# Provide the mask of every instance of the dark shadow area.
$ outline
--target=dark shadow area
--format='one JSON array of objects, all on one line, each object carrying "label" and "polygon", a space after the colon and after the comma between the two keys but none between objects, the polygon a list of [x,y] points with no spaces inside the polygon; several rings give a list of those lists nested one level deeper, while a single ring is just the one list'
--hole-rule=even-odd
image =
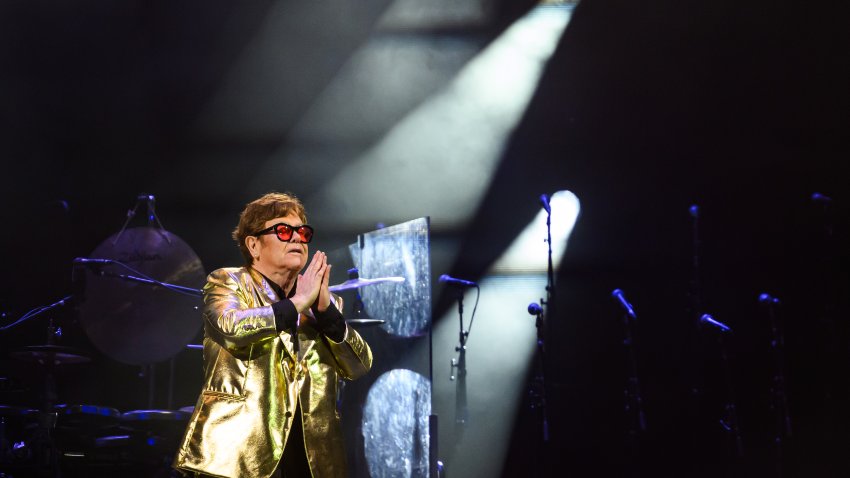
[{"label": "dark shadow area", "polygon": [[[779,476],[778,463],[786,476],[841,476],[849,471],[837,445],[846,426],[848,331],[840,305],[848,299],[847,205],[843,192],[848,181],[847,148],[841,125],[847,121],[849,67],[840,45],[846,44],[845,7],[806,9],[790,2],[631,2],[588,0],[580,4],[469,232],[455,272],[461,277],[478,277],[539,208],[538,195],[568,188],[580,198],[582,211],[558,276],[557,299],[550,318],[551,340],[559,343],[548,358],[551,441],[541,445],[536,415],[526,407],[518,418],[504,476]],[[638,311],[635,342],[647,430],[630,443],[624,396],[627,367],[620,310],[609,294],[621,287]],[[757,298],[764,291],[782,299],[778,314],[785,330],[784,364],[793,433],[784,443],[780,462],[774,442],[777,415],[770,406],[775,363],[769,317]],[[729,363],[728,385],[717,332],[696,319],[706,311],[734,329],[723,341]],[[729,402],[735,402],[744,454],[738,458],[733,435],[720,426]],[[692,204],[699,205],[699,288],[694,288]],[[812,200],[815,191],[834,200]],[[518,218],[506,225],[505,216]]]}]

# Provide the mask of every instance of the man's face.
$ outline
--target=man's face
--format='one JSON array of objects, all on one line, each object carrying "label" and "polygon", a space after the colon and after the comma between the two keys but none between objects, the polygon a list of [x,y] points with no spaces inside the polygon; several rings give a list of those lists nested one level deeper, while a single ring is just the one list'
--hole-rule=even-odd
[{"label": "man's face", "polygon": [[[288,242],[283,242],[274,234],[265,234],[257,237],[258,243],[259,259],[255,259],[255,263],[275,270],[301,271],[305,267],[308,256],[308,246],[296,230]],[[275,218],[265,222],[263,228],[267,228],[279,223],[284,223],[297,228],[304,224],[295,212],[291,212],[287,216]]]}]

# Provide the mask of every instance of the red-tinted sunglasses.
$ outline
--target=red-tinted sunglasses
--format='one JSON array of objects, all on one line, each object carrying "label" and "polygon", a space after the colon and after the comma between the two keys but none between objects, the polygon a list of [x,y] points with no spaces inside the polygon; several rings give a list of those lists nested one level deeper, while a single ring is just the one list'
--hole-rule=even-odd
[{"label": "red-tinted sunglasses", "polygon": [[297,232],[303,243],[310,243],[312,239],[314,232],[313,228],[309,225],[293,226],[283,223],[278,223],[251,235],[257,236],[274,233],[279,240],[283,242],[289,242],[292,238],[294,230]]}]

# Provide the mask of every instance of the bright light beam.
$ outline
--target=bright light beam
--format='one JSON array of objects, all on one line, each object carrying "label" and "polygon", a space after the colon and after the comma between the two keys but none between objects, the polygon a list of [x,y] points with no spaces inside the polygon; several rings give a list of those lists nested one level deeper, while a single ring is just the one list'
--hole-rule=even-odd
[{"label": "bright light beam", "polygon": [[[533,273],[546,273],[548,266],[548,256],[539,254],[541,243],[547,237],[546,226],[546,219],[547,213],[541,209],[535,218],[493,265],[491,271],[496,274]],[[552,261],[556,270],[566,249],[567,244],[566,240],[570,235],[578,216],[580,208],[578,199],[572,192],[564,190],[555,193],[550,197],[552,240]]]},{"label": "bright light beam", "polygon": [[[522,398],[527,391],[523,386],[534,356],[536,340],[535,318],[527,312],[528,305],[545,295],[548,248],[546,244],[545,211],[541,211],[494,264],[479,283],[481,294],[480,304],[467,343],[467,387],[468,423],[461,429],[455,428],[456,382],[449,380],[449,360],[457,355],[454,348],[458,341],[457,309],[452,309],[436,323],[434,333],[434,408],[440,419],[440,451],[451,476],[478,477],[501,476],[501,467],[510,439],[513,422]],[[553,264],[557,266],[566,249],[568,239],[579,216],[580,206],[577,197],[569,191],[559,191],[551,196]],[[475,298],[475,291],[468,291],[464,297],[464,318],[467,323]],[[482,449],[492,459],[481,459]]]},{"label": "bright light beam", "polygon": [[327,222],[342,228],[369,230],[377,217],[388,223],[401,222],[413,217],[431,216],[433,227],[461,228],[475,211],[502,155],[508,138],[522,117],[536,88],[543,70],[568,22],[572,11],[571,7],[538,7],[512,25],[487,48],[467,64],[446,88],[425,102],[393,127],[378,144],[351,162],[308,201],[314,210],[321,209]]}]

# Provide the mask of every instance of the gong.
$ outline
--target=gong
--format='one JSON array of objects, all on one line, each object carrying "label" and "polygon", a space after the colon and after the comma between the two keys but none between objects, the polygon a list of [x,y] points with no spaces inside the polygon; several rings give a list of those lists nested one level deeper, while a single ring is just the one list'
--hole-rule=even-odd
[{"label": "gong", "polygon": [[113,260],[85,268],[84,300],[80,306],[80,320],[83,328],[95,347],[108,356],[122,363],[134,365],[152,364],[173,357],[195,338],[202,323],[200,309],[202,298],[186,291],[164,286],[160,283],[199,289],[204,283],[206,274],[198,256],[182,239],[164,229],[152,227],[137,227],[124,230],[108,238],[93,251],[90,257]]}]

